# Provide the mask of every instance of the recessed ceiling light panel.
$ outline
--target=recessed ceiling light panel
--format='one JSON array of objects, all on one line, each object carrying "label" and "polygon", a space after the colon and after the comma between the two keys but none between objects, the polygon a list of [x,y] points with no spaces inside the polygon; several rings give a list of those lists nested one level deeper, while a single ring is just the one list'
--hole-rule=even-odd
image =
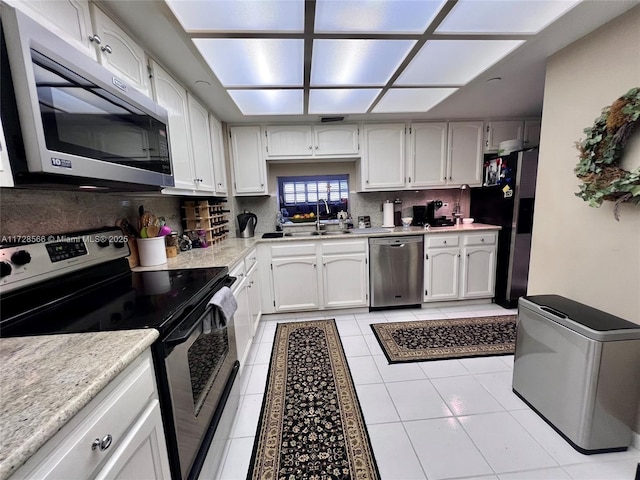
[{"label": "recessed ceiling light panel", "polygon": [[224,87],[255,86],[302,86],[303,80],[303,40],[295,39],[209,39],[197,38],[192,40]]},{"label": "recessed ceiling light panel", "polygon": [[358,40],[354,39],[338,40],[314,40],[311,74],[311,86],[382,86],[389,80],[416,42],[412,40]]},{"label": "recessed ceiling light panel", "polygon": [[381,89],[311,89],[309,99],[309,114],[349,114],[366,113],[375,99],[380,93]]},{"label": "recessed ceiling light panel", "polygon": [[417,85],[425,86],[436,85],[461,86],[467,83],[503,58],[525,41],[519,40],[432,40],[426,42],[395,83],[397,85]]},{"label": "recessed ceiling light panel", "polygon": [[315,33],[423,33],[444,4],[445,0],[316,0]]},{"label": "recessed ceiling light panel", "polygon": [[304,0],[166,0],[169,6],[186,31],[245,32],[271,32],[275,31],[292,32],[304,32]]},{"label": "recessed ceiling light panel", "polygon": [[373,108],[373,113],[411,113],[426,112],[455,92],[456,88],[393,88],[388,90],[378,104]]},{"label": "recessed ceiling light panel", "polygon": [[296,115],[303,114],[303,90],[264,90],[228,90],[229,94],[241,111],[243,115]]},{"label": "recessed ceiling light panel", "polygon": [[553,22],[582,0],[523,0],[515,1],[493,0],[460,0],[439,26],[435,33],[456,33],[460,34],[475,33],[510,33],[533,34],[537,33]]}]

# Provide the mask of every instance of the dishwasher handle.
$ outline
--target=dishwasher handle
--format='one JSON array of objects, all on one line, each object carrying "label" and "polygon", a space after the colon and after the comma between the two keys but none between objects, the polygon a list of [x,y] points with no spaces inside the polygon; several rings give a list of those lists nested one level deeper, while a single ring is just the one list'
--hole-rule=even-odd
[{"label": "dishwasher handle", "polygon": [[418,243],[422,244],[424,240],[423,236],[403,236],[399,237],[387,237],[369,238],[369,246],[395,246],[393,247],[402,246],[405,244],[411,244]]}]

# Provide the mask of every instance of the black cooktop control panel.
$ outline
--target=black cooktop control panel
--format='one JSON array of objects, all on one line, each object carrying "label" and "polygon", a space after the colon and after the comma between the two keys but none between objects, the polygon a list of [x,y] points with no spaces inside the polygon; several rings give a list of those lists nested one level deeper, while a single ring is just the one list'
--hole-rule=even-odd
[{"label": "black cooktop control panel", "polygon": [[50,258],[52,262],[56,262],[81,256],[87,255],[87,247],[83,240],[79,238],[75,238],[70,241],[51,243],[45,245]]}]

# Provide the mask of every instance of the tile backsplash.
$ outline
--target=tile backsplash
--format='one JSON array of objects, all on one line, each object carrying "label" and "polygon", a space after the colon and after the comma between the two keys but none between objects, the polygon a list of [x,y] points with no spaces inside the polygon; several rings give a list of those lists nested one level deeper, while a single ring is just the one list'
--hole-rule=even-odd
[{"label": "tile backsplash", "polygon": [[[402,216],[413,216],[413,205],[424,205],[431,200],[440,200],[449,205],[436,211],[438,215],[450,217],[459,198],[463,215],[469,217],[469,191],[462,192],[457,188],[441,189],[414,191],[368,192],[364,193],[351,192],[349,209],[353,219],[357,221],[358,216],[366,215],[370,216],[372,226],[381,226],[383,218],[382,205],[386,200],[394,201],[396,199],[402,200]],[[258,223],[256,227],[256,233],[275,231],[276,214],[278,210],[277,196],[262,196],[260,197],[236,197],[238,211],[247,210],[258,215]]]},{"label": "tile backsplash", "polygon": [[181,232],[180,198],[168,196],[138,196],[128,194],[12,189],[0,189],[0,232],[2,236],[25,235],[39,235],[65,233],[109,226],[114,226],[117,219],[125,218],[133,225],[137,224],[139,205],[144,205],[145,210],[152,212],[157,216],[163,216],[170,227]]},{"label": "tile backsplash", "polygon": [[[144,205],[145,210],[153,212],[157,216],[163,216],[171,228],[182,232],[180,197],[126,194],[15,189],[0,189],[0,233],[4,236],[58,234],[115,225],[116,219],[125,218],[135,225],[137,221],[139,205]],[[437,211],[439,215],[450,216],[460,193],[459,189],[436,189],[434,190],[386,192],[351,193],[349,210],[355,221],[361,215],[370,215],[372,226],[380,226],[382,222],[382,202],[402,199],[402,216],[412,216],[412,205],[424,205],[429,201],[438,199],[449,204]],[[245,209],[258,215],[257,234],[275,230],[276,213],[278,208],[276,196],[228,197],[230,237],[237,236],[236,215]],[[468,216],[469,208],[468,193],[463,193],[461,201],[463,215]]]}]

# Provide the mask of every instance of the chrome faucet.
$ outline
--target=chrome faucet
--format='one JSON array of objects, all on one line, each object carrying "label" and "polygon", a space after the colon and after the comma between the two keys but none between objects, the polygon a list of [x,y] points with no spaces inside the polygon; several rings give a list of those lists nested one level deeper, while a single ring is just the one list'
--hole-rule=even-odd
[{"label": "chrome faucet", "polygon": [[324,199],[318,198],[316,205],[316,231],[320,231],[321,227],[320,222],[320,201],[324,202],[326,210],[327,215],[331,214],[330,213],[330,210],[327,202],[326,199]]}]

